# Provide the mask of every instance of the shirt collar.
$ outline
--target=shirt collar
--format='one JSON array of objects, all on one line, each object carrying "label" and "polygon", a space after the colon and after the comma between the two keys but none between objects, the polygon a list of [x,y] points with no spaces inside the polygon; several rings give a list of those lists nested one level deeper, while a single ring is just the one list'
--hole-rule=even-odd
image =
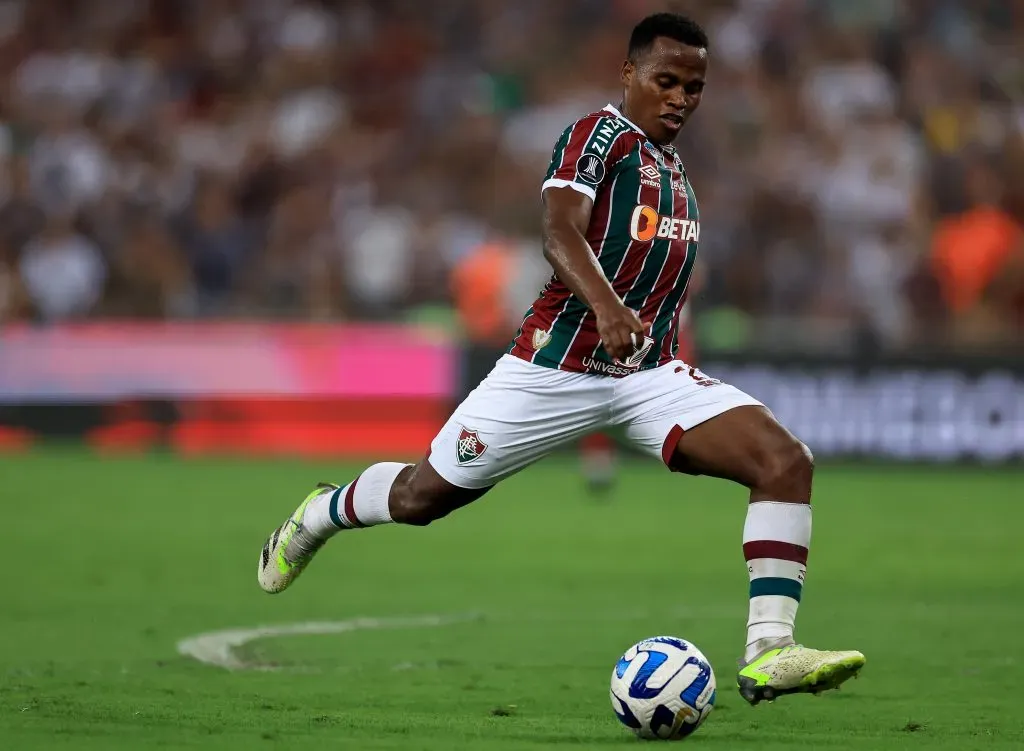
[{"label": "shirt collar", "polygon": [[[636,131],[646,138],[647,137],[640,127],[624,116],[616,107],[609,103],[603,109],[612,114],[625,122]],[[671,155],[675,155],[676,151],[675,147],[671,145],[658,145],[656,146]]]},{"label": "shirt collar", "polygon": [[604,108],[604,110],[611,113],[615,116],[622,120],[642,135],[645,135],[641,128],[624,116],[616,107],[609,103]]}]

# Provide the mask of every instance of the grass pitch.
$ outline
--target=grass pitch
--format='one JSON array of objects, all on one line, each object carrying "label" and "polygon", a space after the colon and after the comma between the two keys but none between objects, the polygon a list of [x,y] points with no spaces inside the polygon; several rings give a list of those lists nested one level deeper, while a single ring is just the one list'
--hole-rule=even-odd
[{"label": "grass pitch", "polygon": [[[611,668],[622,650],[642,637],[669,632],[692,640],[710,657],[718,678],[718,707],[689,743],[709,749],[1024,749],[1021,628],[1024,618],[1024,470],[822,468],[816,482],[814,539],[797,636],[810,646],[862,649],[869,659],[861,679],[823,697],[795,696],[750,709],[734,690],[734,665],[742,644],[746,612],[746,573],[740,549],[745,492],[723,482],[674,476],[652,463],[629,465],[615,494],[598,502],[585,496],[573,465],[552,459],[508,481],[480,502],[427,529],[389,528],[341,533],[289,592],[271,598],[258,590],[254,573],[261,544],[317,479],[346,480],[358,467],[290,462],[187,461],[165,456],[105,459],[66,449],[0,457],[0,505],[5,521],[5,591],[0,611],[0,749],[309,749],[636,749],[638,743],[614,720],[607,694]],[[241,662],[278,669],[227,671],[178,654],[175,644],[188,636],[227,628],[430,614],[463,619],[441,625],[256,639],[234,651]]]}]

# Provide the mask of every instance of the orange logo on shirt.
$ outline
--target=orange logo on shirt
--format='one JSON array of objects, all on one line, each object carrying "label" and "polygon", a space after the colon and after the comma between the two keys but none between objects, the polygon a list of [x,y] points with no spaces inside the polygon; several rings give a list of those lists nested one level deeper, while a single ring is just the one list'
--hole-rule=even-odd
[{"label": "orange logo on shirt", "polygon": [[630,227],[630,236],[635,240],[641,242],[647,242],[652,240],[656,237],[659,220],[659,214],[652,208],[645,205],[638,205],[634,210],[631,218]]},{"label": "orange logo on shirt", "polygon": [[662,217],[651,207],[644,205],[637,205],[632,214],[630,222],[630,237],[637,242],[649,242],[656,238],[662,239],[679,240],[698,242],[700,229],[699,221],[669,217]]}]

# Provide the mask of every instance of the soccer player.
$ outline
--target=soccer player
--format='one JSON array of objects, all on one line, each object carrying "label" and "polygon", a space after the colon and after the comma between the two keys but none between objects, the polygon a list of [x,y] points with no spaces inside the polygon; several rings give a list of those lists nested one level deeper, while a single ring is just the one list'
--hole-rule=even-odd
[{"label": "soccer player", "polygon": [[426,525],[483,496],[491,487],[562,445],[601,428],[621,426],[628,440],[675,471],[724,478],[747,487],[750,493],[741,543],[750,577],[746,646],[737,680],[741,695],[752,704],[782,695],[833,689],[862,669],[865,657],[857,651],[819,651],[794,643],[794,623],[804,581],[811,531],[812,458],[807,448],[753,398],[676,358],[678,318],[701,235],[696,196],[673,142],[701,102],[708,67],[709,41],[700,26],[684,16],[664,13],[645,18],[633,30],[621,72],[622,100],[571,124],[558,139],[542,189],[544,253],[555,272],[524,319],[514,341],[482,383],[457,408],[432,443],[427,457],[415,465],[387,462],[372,465],[345,486],[318,486],[268,539],[259,557],[258,582],[266,592],[281,592],[293,582],[323,544],[340,531],[391,523]]}]

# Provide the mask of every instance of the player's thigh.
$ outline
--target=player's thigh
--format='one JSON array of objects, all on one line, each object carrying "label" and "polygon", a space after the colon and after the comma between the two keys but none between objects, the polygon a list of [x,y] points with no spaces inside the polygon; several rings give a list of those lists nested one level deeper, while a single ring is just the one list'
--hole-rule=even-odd
[{"label": "player's thigh", "polygon": [[615,421],[625,425],[627,438],[642,451],[660,460],[673,470],[704,475],[702,468],[679,456],[676,449],[685,434],[721,415],[741,407],[755,407],[766,412],[762,404],[751,396],[729,384],[720,381],[681,361],[625,377],[618,385],[615,400]]},{"label": "player's thigh", "polygon": [[540,459],[558,447],[606,424],[613,385],[610,379],[599,376],[563,372],[530,364],[518,358],[507,355],[502,357],[489,375],[456,409],[432,443],[428,461],[440,477],[457,487],[475,489],[489,487]]},{"label": "player's thigh", "polygon": [[684,432],[676,442],[670,463],[672,469],[693,474],[701,474],[735,481],[751,489],[753,498],[809,503],[813,465],[808,449],[781,424],[766,407],[744,405],[724,412]]}]

